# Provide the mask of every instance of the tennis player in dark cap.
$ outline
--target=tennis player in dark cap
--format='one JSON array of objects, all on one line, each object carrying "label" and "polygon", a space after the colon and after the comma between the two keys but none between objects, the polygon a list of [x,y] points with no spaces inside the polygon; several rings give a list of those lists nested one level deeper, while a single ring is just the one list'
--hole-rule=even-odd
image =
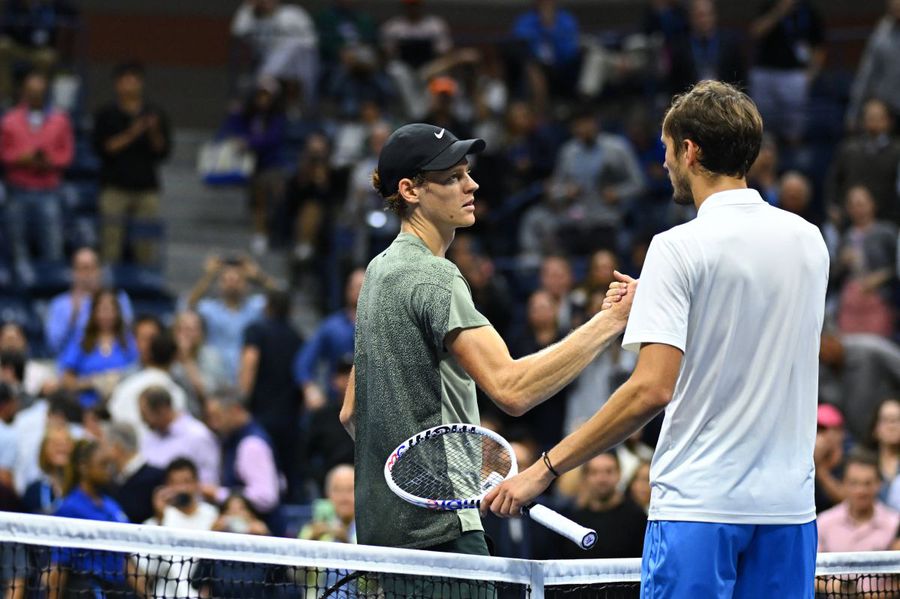
[{"label": "tennis player in dark cap", "polygon": [[505,412],[518,416],[555,394],[578,375],[610,341],[624,330],[635,288],[631,278],[619,275],[627,290],[623,301],[602,312],[560,342],[533,355],[513,360],[502,338],[473,304],[470,289],[455,265],[444,257],[457,229],[474,225],[477,182],[472,178],[467,157],[486,149],[482,139],[459,140],[448,130],[427,124],[408,124],[395,131],[383,146],[372,183],[402,222],[401,232],[390,246],[369,263],[358,303],[353,371],[341,414],[341,421],[356,441],[356,518],[359,543],[485,555],[489,553],[477,509],[452,512],[425,510],[403,501],[390,491],[382,475],[386,458],[397,445],[425,428],[456,422],[478,424],[480,420],[476,399],[476,383]]}]

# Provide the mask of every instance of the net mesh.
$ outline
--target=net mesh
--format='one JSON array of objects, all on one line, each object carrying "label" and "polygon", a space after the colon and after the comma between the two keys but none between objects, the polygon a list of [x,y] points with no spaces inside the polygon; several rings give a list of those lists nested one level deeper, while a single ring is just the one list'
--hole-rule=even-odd
[{"label": "net mesh", "polygon": [[[239,535],[0,513],[0,591],[4,597],[45,599],[61,597],[248,598],[322,599],[326,598],[519,599],[627,599],[640,597],[640,559],[527,561]],[[873,552],[849,554],[821,554],[817,562],[816,599],[861,598],[900,599],[900,552]]]},{"label": "net mesh", "polygon": [[452,430],[442,434],[420,438],[403,453],[392,467],[391,476],[396,484],[405,491],[420,498],[438,500],[475,498],[506,478],[512,467],[512,457],[506,447],[489,437],[473,433]]}]

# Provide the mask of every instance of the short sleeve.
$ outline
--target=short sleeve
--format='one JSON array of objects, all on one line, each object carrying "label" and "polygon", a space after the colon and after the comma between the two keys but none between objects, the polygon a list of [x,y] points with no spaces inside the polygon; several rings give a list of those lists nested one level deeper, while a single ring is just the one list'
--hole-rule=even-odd
[{"label": "short sleeve", "polygon": [[415,286],[411,294],[411,308],[424,335],[429,341],[435,351],[441,352],[444,337],[448,331],[450,304],[450,291],[446,286],[430,283],[422,283]]},{"label": "short sleeve", "polygon": [[452,283],[451,292],[450,311],[447,328],[448,333],[457,329],[475,328],[490,325],[488,319],[479,312],[474,305],[468,284],[461,275],[457,274]]},{"label": "short sleeve", "polygon": [[685,351],[690,308],[689,272],[687,267],[670,241],[658,235],[650,244],[641,274],[639,285],[623,340],[623,348],[637,353],[643,343],[664,343]]},{"label": "short sleeve", "polygon": [[69,343],[60,355],[58,362],[60,371],[71,370],[77,374],[79,374],[79,364],[81,360],[82,354],[80,347],[80,339]]},{"label": "short sleeve", "polygon": [[250,346],[258,348],[261,347],[263,340],[263,328],[261,323],[257,322],[247,327],[244,333],[243,346],[246,347]]}]

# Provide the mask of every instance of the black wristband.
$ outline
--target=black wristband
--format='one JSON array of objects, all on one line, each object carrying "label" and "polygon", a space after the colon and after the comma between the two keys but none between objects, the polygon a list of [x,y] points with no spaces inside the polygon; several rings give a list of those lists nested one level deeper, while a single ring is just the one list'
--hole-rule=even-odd
[{"label": "black wristband", "polygon": [[549,456],[545,450],[541,455],[543,461],[545,465],[552,474],[557,478],[560,476],[553,466],[550,460]]}]

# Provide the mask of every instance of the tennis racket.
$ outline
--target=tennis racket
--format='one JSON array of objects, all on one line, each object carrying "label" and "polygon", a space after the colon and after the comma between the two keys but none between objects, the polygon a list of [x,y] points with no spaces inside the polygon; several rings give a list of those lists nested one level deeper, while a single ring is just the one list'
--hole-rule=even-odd
[{"label": "tennis racket", "polygon": [[[384,475],[389,488],[405,501],[424,508],[439,510],[454,510],[478,508],[485,495],[492,489],[518,472],[515,456],[510,445],[503,437],[492,431],[476,425],[454,423],[433,427],[418,433],[397,447],[389,456],[385,464]],[[596,543],[597,536],[595,531],[584,527],[542,505],[533,504],[522,509],[532,520],[569,539],[584,549],[589,549]]]}]

